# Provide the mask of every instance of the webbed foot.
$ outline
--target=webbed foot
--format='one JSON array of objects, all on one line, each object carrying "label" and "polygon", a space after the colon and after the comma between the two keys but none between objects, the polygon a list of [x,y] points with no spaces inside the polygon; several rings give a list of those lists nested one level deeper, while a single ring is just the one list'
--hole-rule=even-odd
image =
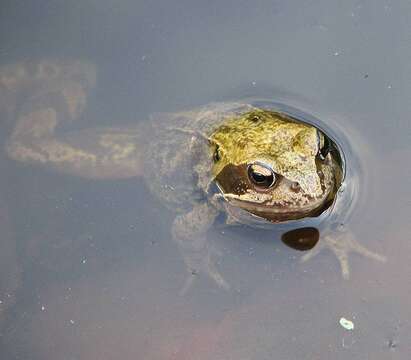
[{"label": "webbed foot", "polygon": [[348,258],[349,253],[356,253],[368,258],[370,258],[382,262],[386,262],[386,257],[371,251],[362,245],[348,232],[345,232],[334,237],[330,235],[321,238],[316,247],[311,250],[301,258],[301,262],[305,262],[311,259],[323,250],[327,248],[333,252],[339,261],[343,279],[349,279],[350,275],[350,268]]},{"label": "webbed foot", "polygon": [[[183,287],[180,292],[180,295],[184,295],[191,287],[196,278],[200,275],[205,275],[210,279],[220,288],[226,290],[230,290],[230,285],[224,278],[218,270],[216,264],[218,262],[214,257],[221,257],[222,253],[214,247],[210,247],[201,259],[198,259],[197,256],[189,258],[185,257],[185,261],[189,274]],[[196,257],[198,261],[195,261]]]}]

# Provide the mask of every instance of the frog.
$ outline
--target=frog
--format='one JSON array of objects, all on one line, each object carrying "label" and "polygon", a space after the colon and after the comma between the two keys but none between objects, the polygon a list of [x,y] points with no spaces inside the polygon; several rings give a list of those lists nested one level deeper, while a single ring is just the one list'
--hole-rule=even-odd
[{"label": "frog", "polygon": [[[10,159],[27,164],[32,164],[67,174],[95,180],[142,178],[150,192],[162,202],[175,216],[171,226],[171,236],[180,250],[188,275],[183,294],[198,275],[205,275],[223,289],[229,289],[230,285],[218,269],[218,260],[223,254],[207,238],[207,233],[221,216],[225,225],[245,225],[270,228],[287,224],[294,226],[308,218],[328,218],[324,214],[335,213],[345,175],[343,154],[336,141],[317,126],[275,107],[263,106],[248,100],[217,102],[178,112],[152,114],[148,121],[139,121],[131,125],[67,130],[67,124],[81,121],[91,91],[96,86],[97,70],[95,65],[85,60],[67,59],[43,59],[36,62],[25,61],[0,68],[0,88],[2,93],[4,113],[14,118],[15,126],[5,145],[5,151]],[[349,278],[348,254],[352,252],[380,261],[385,261],[384,256],[367,249],[354,238],[337,229],[336,221],[331,221],[319,244],[302,257],[302,261],[307,261],[325,248],[334,252],[340,264],[343,278]]]}]

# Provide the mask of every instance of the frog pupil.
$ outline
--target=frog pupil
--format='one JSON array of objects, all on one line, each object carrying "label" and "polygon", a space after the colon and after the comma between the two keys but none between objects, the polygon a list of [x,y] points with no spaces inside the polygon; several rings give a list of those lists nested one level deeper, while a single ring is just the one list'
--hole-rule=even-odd
[{"label": "frog pupil", "polygon": [[267,178],[266,176],[257,172],[253,172],[252,174],[253,180],[257,183],[262,183],[266,182]]}]

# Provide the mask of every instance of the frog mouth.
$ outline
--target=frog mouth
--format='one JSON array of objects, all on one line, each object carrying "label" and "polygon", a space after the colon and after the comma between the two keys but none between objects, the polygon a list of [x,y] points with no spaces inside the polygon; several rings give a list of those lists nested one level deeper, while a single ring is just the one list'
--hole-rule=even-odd
[{"label": "frog mouth", "polygon": [[314,199],[311,198],[305,205],[294,205],[281,202],[274,203],[269,201],[258,203],[244,199],[241,199],[241,196],[230,194],[225,194],[223,197],[231,207],[235,207],[240,208],[256,216],[267,220],[271,222],[281,222],[289,220],[295,220],[307,217],[315,217],[321,214],[331,206],[332,202],[329,198],[328,193],[318,198]]}]

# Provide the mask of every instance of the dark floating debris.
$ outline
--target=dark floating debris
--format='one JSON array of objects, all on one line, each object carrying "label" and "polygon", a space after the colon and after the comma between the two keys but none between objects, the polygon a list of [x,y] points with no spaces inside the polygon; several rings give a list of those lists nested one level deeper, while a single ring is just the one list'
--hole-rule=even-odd
[{"label": "dark floating debris", "polygon": [[306,251],[312,249],[317,243],[319,239],[319,229],[312,227],[303,227],[305,228],[300,228],[289,231],[283,234],[281,239],[283,243],[292,248],[298,250],[302,251]]}]

